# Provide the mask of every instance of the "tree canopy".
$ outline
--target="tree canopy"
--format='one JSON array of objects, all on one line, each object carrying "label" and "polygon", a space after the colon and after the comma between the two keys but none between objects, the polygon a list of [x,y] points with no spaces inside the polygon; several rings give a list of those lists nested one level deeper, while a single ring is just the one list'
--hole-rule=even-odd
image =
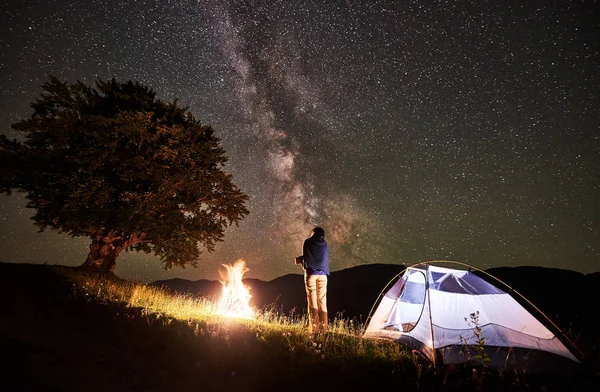
[{"label": "tree canopy", "polygon": [[223,237],[227,227],[240,221],[249,213],[245,205],[248,198],[232,181],[232,177],[223,169],[227,159],[224,151],[210,126],[202,125],[186,108],[179,106],[177,100],[167,103],[157,99],[154,91],[138,83],[98,79],[93,87],[78,81],[72,85],[52,77],[43,85],[41,97],[31,104],[34,115],[11,126],[24,133],[24,141],[11,140],[0,134],[0,192],[10,194],[12,190],[24,192],[30,208],[36,211],[32,219],[41,231],[48,228],[76,236],[87,236],[91,238],[90,252],[82,267],[92,271],[109,272],[115,268],[117,255],[126,248],[158,255],[167,270],[175,266],[197,265],[202,246],[210,252]]}]

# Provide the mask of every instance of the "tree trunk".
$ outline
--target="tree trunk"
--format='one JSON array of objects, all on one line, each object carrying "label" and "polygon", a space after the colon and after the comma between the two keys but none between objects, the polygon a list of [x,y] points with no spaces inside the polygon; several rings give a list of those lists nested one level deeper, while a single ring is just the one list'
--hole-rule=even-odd
[{"label": "tree trunk", "polygon": [[116,266],[116,259],[121,250],[115,246],[113,236],[108,235],[106,236],[96,236],[92,238],[92,242],[90,246],[90,251],[85,262],[79,267],[82,269],[91,272],[104,274],[113,272]]}]

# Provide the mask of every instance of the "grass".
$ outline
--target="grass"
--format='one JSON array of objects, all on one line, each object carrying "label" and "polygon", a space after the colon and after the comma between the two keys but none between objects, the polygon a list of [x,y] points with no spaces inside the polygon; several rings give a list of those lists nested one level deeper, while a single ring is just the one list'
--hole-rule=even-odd
[{"label": "grass", "polygon": [[300,353],[309,355],[316,360],[325,358],[336,359],[352,358],[361,361],[377,361],[384,360],[392,363],[407,362],[406,367],[414,367],[415,358],[411,351],[392,342],[361,339],[365,327],[343,318],[335,318],[329,326],[327,334],[312,335],[307,327],[308,321],[306,315],[285,315],[272,308],[257,312],[254,318],[239,318],[224,316],[218,313],[218,304],[208,299],[187,294],[173,293],[164,289],[140,283],[126,281],[107,276],[96,276],[82,273],[72,269],[68,269],[64,271],[75,284],[77,295],[96,303],[112,303],[131,309],[137,309],[148,321],[159,320],[163,323],[184,322],[197,334],[205,334],[218,338],[229,339],[228,333],[233,330],[243,329],[248,333],[254,334],[258,340],[270,344],[275,343],[280,344],[291,353]]},{"label": "grass", "polygon": [[0,323],[0,347],[5,358],[11,358],[10,365],[4,369],[9,377],[0,382],[11,391],[30,390],[77,391],[209,391],[330,390],[368,391],[383,388],[401,389],[405,391],[535,391],[583,390],[598,381],[596,368],[575,378],[565,373],[539,378],[516,372],[494,372],[472,363],[445,369],[435,369],[421,356],[394,342],[362,339],[364,326],[340,317],[333,319],[328,333],[319,335],[309,333],[304,315],[282,314],[272,308],[259,311],[254,319],[241,319],[222,316],[216,312],[216,304],[208,300],[118,278],[87,275],[75,268],[37,265],[20,268],[18,274],[16,266],[0,269],[0,297],[5,319],[12,322]]}]

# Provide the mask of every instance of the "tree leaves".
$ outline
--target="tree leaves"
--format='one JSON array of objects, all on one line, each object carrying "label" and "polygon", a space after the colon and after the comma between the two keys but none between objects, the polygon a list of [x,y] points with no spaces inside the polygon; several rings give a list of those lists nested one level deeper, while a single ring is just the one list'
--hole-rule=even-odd
[{"label": "tree leaves", "polygon": [[236,224],[248,214],[245,204],[248,197],[233,184],[231,176],[223,169],[227,159],[218,139],[211,128],[202,124],[185,108],[179,107],[177,101],[167,103],[156,99],[152,90],[137,83],[98,80],[94,88],[79,82],[68,84],[50,76],[41,95],[31,106],[34,112],[30,119],[13,124],[13,128],[22,131],[26,137],[23,143],[12,141],[0,134],[0,163],[5,163],[11,170],[0,170],[0,191],[8,193],[13,189],[26,192],[30,207],[36,210],[33,220],[42,230],[48,227],[77,236],[120,238],[114,248],[130,248],[154,253],[162,259],[165,267],[195,265],[200,254],[198,244],[212,252],[227,226]]}]

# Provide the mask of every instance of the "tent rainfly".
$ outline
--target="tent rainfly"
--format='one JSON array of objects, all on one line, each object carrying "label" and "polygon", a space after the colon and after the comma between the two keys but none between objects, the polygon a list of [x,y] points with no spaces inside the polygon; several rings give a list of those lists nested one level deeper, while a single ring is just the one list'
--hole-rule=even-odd
[{"label": "tent rainfly", "polygon": [[[580,362],[578,358],[545,326],[510,295],[472,272],[477,268],[462,263],[446,261],[431,261],[416,264],[406,269],[400,279],[384,294],[375,311],[370,317],[364,337],[395,340],[420,351],[436,365],[458,364],[470,361],[485,362],[488,367],[498,369],[521,369],[530,372],[542,372]],[[469,271],[438,266],[444,263],[451,263],[467,266]],[[559,329],[545,316],[538,311],[563,336]]]}]

